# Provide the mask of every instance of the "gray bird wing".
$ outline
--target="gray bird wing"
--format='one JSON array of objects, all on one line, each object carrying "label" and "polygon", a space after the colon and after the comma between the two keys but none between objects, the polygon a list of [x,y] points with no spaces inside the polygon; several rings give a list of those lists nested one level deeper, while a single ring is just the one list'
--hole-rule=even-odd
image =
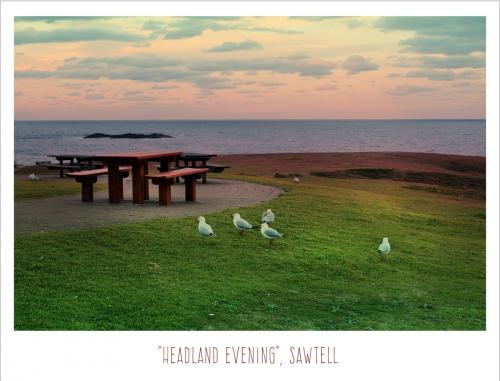
[{"label": "gray bird wing", "polygon": [[212,229],[210,225],[206,224],[202,224],[204,225],[200,225],[198,231],[199,229],[200,234],[204,235],[205,236],[213,235],[214,234]]},{"label": "gray bird wing", "polygon": [[263,214],[262,221],[268,223],[272,223],[274,220],[274,216],[270,213],[267,212],[267,214],[266,212],[264,216]]},{"label": "gray bird wing", "polygon": [[236,222],[237,227],[241,229],[252,229],[252,225],[245,220],[241,218],[239,218]]},{"label": "gray bird wing", "polygon": [[384,254],[386,254],[390,252],[390,246],[389,244],[381,243],[379,246],[378,251]]},{"label": "gray bird wing", "polygon": [[264,230],[264,233],[268,236],[272,238],[277,238],[282,237],[282,234],[277,231],[276,230],[271,228],[268,228]]}]

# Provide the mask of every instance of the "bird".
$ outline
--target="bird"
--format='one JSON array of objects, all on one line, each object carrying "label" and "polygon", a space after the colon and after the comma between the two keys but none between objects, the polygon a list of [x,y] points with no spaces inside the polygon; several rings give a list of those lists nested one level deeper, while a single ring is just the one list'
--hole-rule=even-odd
[{"label": "bird", "polygon": [[274,218],[275,218],[274,214],[271,209],[267,209],[262,215],[262,223],[264,223],[269,224],[274,222]]},{"label": "bird", "polygon": [[387,237],[384,237],[382,242],[379,246],[377,251],[380,255],[381,259],[385,259],[387,254],[389,254],[391,247]]},{"label": "bird", "polygon": [[294,183],[299,183],[300,181],[299,177],[295,176],[293,179]]},{"label": "bird", "polygon": [[233,216],[233,224],[238,230],[239,234],[243,234],[246,231],[250,231],[253,227],[250,223],[242,218],[241,217],[239,213],[234,213]]},{"label": "bird", "polygon": [[39,181],[40,179],[35,173],[31,173],[28,178],[29,178],[30,181]]},{"label": "bird", "polygon": [[204,217],[202,216],[201,216],[197,218],[198,222],[198,230],[201,236],[204,237],[214,237],[216,236],[212,228],[209,224],[207,224]]},{"label": "bird", "polygon": [[279,233],[278,231],[274,229],[269,227],[267,223],[266,224],[265,222],[261,224],[261,232],[262,236],[263,236],[269,240],[270,244],[271,244],[274,239],[278,238],[283,237],[283,234]]}]

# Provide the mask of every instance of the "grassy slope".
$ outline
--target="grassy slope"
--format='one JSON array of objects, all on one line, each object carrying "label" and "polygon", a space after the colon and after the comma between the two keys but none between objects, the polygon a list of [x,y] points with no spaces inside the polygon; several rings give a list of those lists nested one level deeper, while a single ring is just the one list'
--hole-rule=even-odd
[{"label": "grassy slope", "polygon": [[[20,235],[16,237],[15,276],[15,328],[20,329],[242,330],[252,329],[295,330],[416,330],[480,330],[485,329],[485,210],[483,202],[463,200],[402,188],[403,183],[379,180],[346,180],[319,178],[305,178],[298,184],[292,184],[290,179],[251,178],[254,180],[284,186],[288,192],[265,205],[240,209],[242,216],[255,223],[264,209],[270,207],[277,212],[276,228],[286,236],[269,247],[256,229],[240,238],[231,224],[231,210],[206,217],[218,236],[213,242],[197,237],[195,218],[164,219],[81,231]],[[389,236],[393,249],[386,262],[380,262],[375,249],[383,236]]]},{"label": "grassy slope", "polygon": [[[14,190],[15,200],[19,200],[41,198],[77,194],[81,192],[81,185],[73,181],[69,181],[66,179],[44,179],[40,181],[30,181],[26,179],[15,178]],[[94,184],[94,190],[101,190],[106,188],[101,184]]]}]

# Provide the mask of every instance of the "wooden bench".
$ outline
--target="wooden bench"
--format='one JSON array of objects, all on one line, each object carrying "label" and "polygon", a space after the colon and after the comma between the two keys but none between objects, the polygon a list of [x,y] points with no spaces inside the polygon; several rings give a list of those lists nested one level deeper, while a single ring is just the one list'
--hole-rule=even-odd
[{"label": "wooden bench", "polygon": [[206,167],[207,168],[209,169],[209,172],[214,173],[222,173],[225,169],[230,168],[230,166],[219,164],[207,164]]},{"label": "wooden bench", "polygon": [[183,168],[181,169],[176,169],[165,172],[161,172],[157,174],[147,175],[144,177],[150,179],[154,185],[159,185],[159,205],[169,205],[171,202],[171,188],[176,178],[184,177],[185,187],[185,197],[186,201],[196,201],[196,178],[198,178],[209,170],[206,168]]},{"label": "wooden bench", "polygon": [[[64,178],[64,170],[72,170],[77,171],[94,169],[103,167],[102,164],[62,164],[62,165],[55,163],[50,163],[45,165],[49,170],[58,169],[59,171],[60,178]],[[37,165],[41,165],[38,162],[37,163]]]},{"label": "wooden bench", "polygon": [[[175,170],[185,168],[205,168],[209,170],[201,175],[203,185],[204,184],[206,184],[206,174],[207,172],[212,173],[222,173],[225,169],[230,168],[230,166],[219,164],[204,164],[206,165],[193,167],[194,166],[186,167],[177,167],[171,168]],[[177,178],[175,182],[179,182],[179,178]]]},{"label": "wooden bench", "polygon": [[64,176],[64,170],[77,170],[82,169],[81,166],[77,165],[71,165],[67,164],[63,165],[57,164],[49,164],[48,166],[47,164],[47,169],[51,170],[52,169],[58,169],[59,171],[60,178],[63,178]]},{"label": "wooden bench", "polygon": [[[108,168],[101,168],[99,169],[87,170],[83,171],[68,173],[67,176],[75,178],[76,182],[81,183],[82,185],[82,202],[93,202],[93,184],[97,182],[97,177],[108,173]],[[121,197],[123,200],[123,178],[128,177],[129,173],[133,168],[130,166],[121,166],[120,171],[122,184],[121,185]]]}]

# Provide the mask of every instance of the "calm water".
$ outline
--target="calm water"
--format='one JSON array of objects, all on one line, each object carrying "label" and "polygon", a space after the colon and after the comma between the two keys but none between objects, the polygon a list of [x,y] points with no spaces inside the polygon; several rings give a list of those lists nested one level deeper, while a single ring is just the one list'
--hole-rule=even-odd
[{"label": "calm water", "polygon": [[[178,150],[186,152],[201,152],[222,154],[241,153],[321,152],[397,151],[446,153],[485,156],[485,120],[335,120],[309,121],[305,120],[215,121],[204,121],[15,121],[15,160],[21,164],[33,164],[37,160],[47,160],[48,153],[88,154],[111,151]],[[96,132],[107,133],[151,133],[155,132],[173,135],[173,139],[82,139],[85,135]]]}]

